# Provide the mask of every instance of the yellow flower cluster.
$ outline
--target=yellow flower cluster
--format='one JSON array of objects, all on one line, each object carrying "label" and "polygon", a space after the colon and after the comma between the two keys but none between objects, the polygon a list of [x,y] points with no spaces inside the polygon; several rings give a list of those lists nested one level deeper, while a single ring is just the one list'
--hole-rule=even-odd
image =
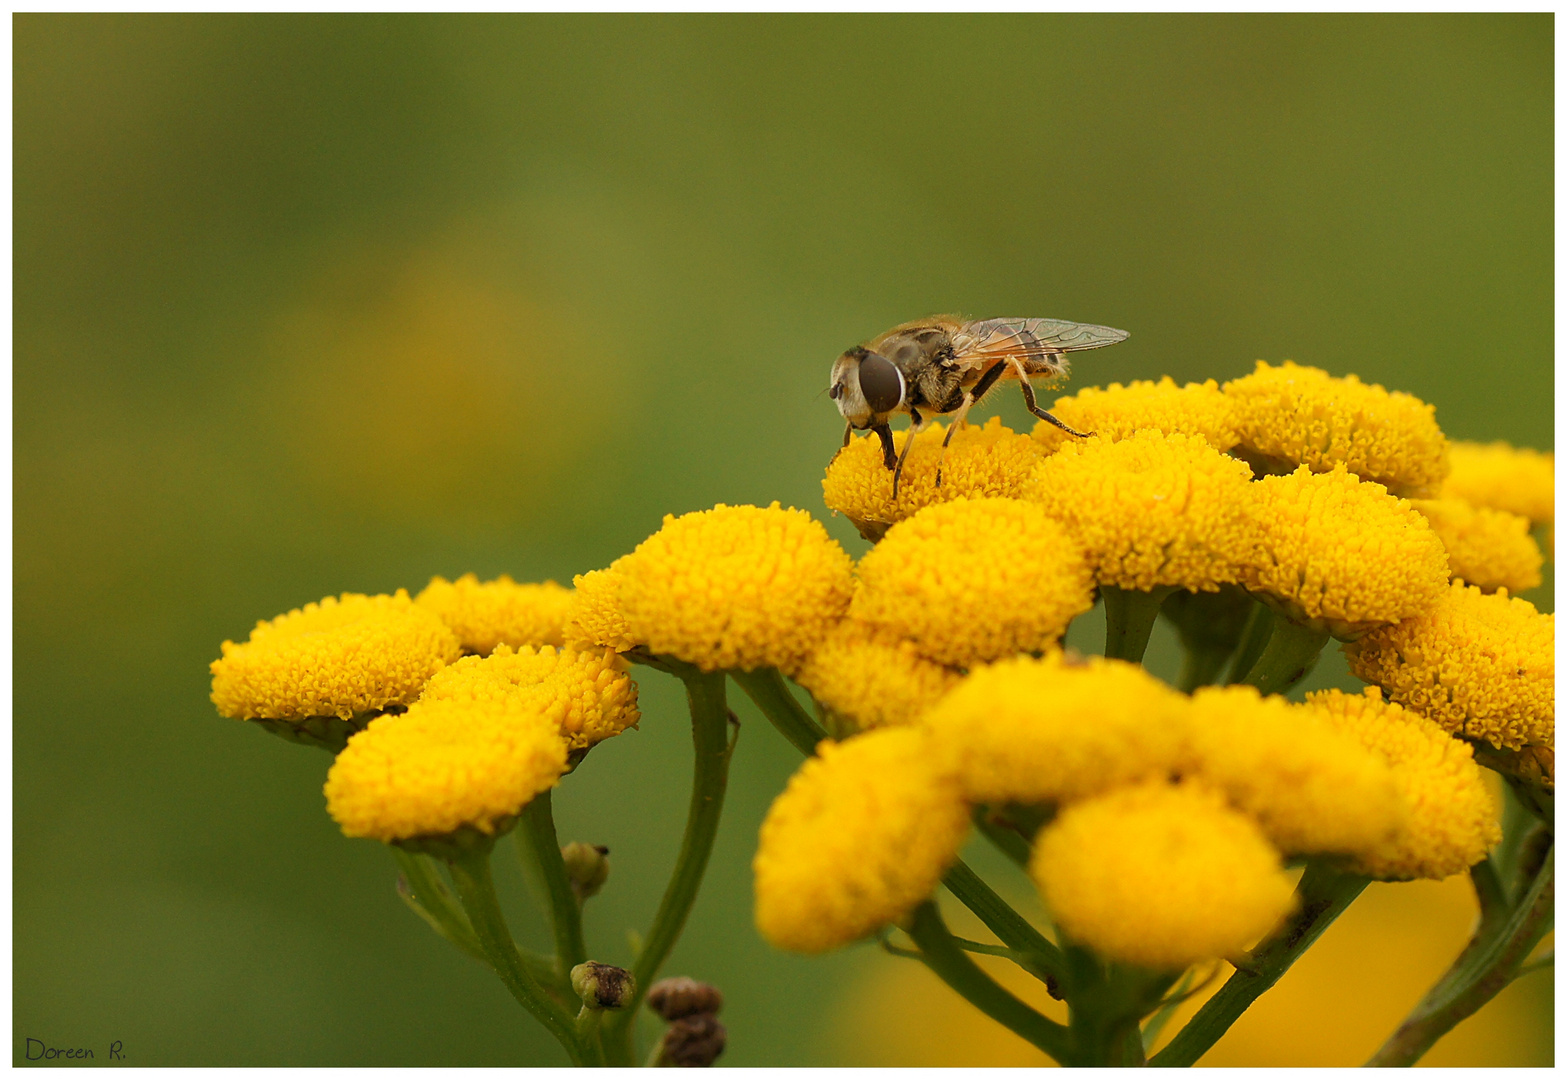
[{"label": "yellow flower cluster", "polygon": [[1554,522],[1554,454],[1523,448],[1515,448],[1505,442],[1490,443],[1454,442],[1451,448],[1451,471],[1442,490],[1444,496],[1462,499],[1470,504],[1520,515],[1537,524]]},{"label": "yellow flower cluster", "polygon": [[810,692],[816,701],[861,729],[910,724],[958,681],[961,673],[920,656],[913,644],[876,631],[854,619],[846,619],[830,632],[796,674],[795,681]]},{"label": "yellow flower cluster", "polygon": [[1083,547],[1098,584],[1146,591],[1162,585],[1212,591],[1222,584],[1238,582],[1245,567],[1256,561],[1261,537],[1256,517],[1251,513],[1251,472],[1244,463],[1219,452],[1198,436],[1144,429],[1110,442],[1097,437],[1067,444],[1037,465],[1024,495],[1068,528]]},{"label": "yellow flower cluster", "polygon": [[[1049,411],[1076,430],[1093,434],[1105,441],[1117,441],[1144,429],[1200,437],[1216,450],[1229,451],[1239,440],[1232,417],[1232,405],[1213,380],[1179,387],[1167,376],[1157,382],[1135,381],[1128,385],[1113,383],[1106,388],[1088,387],[1071,396],[1059,397]],[[1031,436],[1048,454],[1075,442],[1075,438],[1045,420],[1037,422]]]},{"label": "yellow flower cluster", "polygon": [[414,601],[435,613],[455,632],[466,651],[486,656],[502,643],[515,647],[533,645],[561,645],[573,593],[554,582],[518,584],[507,574],[493,581],[480,583],[476,575],[468,573],[451,582],[437,575]]},{"label": "yellow flower cluster", "polygon": [[222,657],[209,665],[213,678],[211,697],[221,715],[247,719],[300,720],[317,717],[336,717],[344,719],[415,700],[426,680],[462,653],[458,639],[435,614],[414,604],[404,589],[393,595],[342,594],[257,624],[246,643],[222,642]]},{"label": "yellow flower cluster", "polygon": [[621,559],[609,567],[573,577],[575,589],[565,628],[566,643],[581,650],[597,647],[609,648],[618,653],[631,649],[636,643],[621,611],[619,599]]},{"label": "yellow flower cluster", "polygon": [[1263,464],[1282,463],[1307,466],[1312,472],[1328,472],[1342,466],[1366,480],[1382,484],[1397,495],[1434,496],[1448,472],[1448,442],[1435,421],[1434,408],[1409,394],[1362,383],[1355,375],[1337,379],[1318,369],[1287,362],[1276,368],[1258,360],[1254,374],[1224,384],[1223,391],[1233,408],[1233,420],[1245,455]]},{"label": "yellow flower cluster", "polygon": [[1540,614],[1533,605],[1502,590],[1490,595],[1456,580],[1428,612],[1373,632],[1343,648],[1352,672],[1361,680],[1383,688],[1391,700],[1431,720],[1451,733],[1515,751],[1529,745],[1554,747],[1554,616]]},{"label": "yellow flower cluster", "polygon": [[1411,503],[1429,522],[1446,549],[1451,575],[1490,592],[1503,587],[1515,593],[1533,588],[1541,583],[1542,552],[1530,533],[1530,520],[1517,514],[1476,506],[1457,497],[1434,500],[1416,500]]}]

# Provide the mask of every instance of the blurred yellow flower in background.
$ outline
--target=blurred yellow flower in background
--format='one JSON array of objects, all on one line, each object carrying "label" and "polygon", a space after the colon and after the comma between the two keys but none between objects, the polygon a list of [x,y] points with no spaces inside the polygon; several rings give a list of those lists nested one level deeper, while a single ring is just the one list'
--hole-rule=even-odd
[{"label": "blurred yellow flower in background", "polygon": [[[1126,385],[1112,383],[1106,388],[1086,387],[1074,395],[1059,397],[1049,411],[1074,429],[1095,435],[1107,442],[1121,440],[1142,429],[1201,437],[1216,450],[1229,451],[1239,440],[1232,417],[1233,405],[1220,390],[1214,379],[1178,387],[1168,375],[1156,382],[1139,380]],[[1031,436],[1048,454],[1076,441],[1074,437],[1045,421],[1037,422]]]},{"label": "blurred yellow flower in background", "polygon": [[1456,442],[1451,445],[1451,472],[1442,488],[1442,495],[1461,499],[1475,506],[1500,510],[1520,515],[1537,524],[1552,524],[1554,520],[1554,453],[1514,447],[1503,440],[1490,443]]},{"label": "blurred yellow flower in background", "polygon": [[1490,593],[1502,587],[1514,593],[1532,589],[1542,583],[1541,568],[1545,557],[1530,533],[1530,520],[1514,513],[1474,505],[1461,499],[1449,497],[1435,500],[1415,500],[1411,503],[1430,523],[1446,549],[1451,578],[1460,578]]},{"label": "blurred yellow flower in background", "polygon": [[961,673],[920,656],[914,645],[852,619],[845,619],[827,635],[805,662],[794,679],[822,705],[862,729],[911,723],[961,679]]},{"label": "blurred yellow flower in background", "polygon": [[471,572],[451,582],[437,575],[415,598],[415,602],[435,612],[456,633],[465,650],[487,656],[501,642],[513,647],[563,644],[565,623],[572,603],[572,592],[553,582],[518,584],[507,574],[483,584]]}]

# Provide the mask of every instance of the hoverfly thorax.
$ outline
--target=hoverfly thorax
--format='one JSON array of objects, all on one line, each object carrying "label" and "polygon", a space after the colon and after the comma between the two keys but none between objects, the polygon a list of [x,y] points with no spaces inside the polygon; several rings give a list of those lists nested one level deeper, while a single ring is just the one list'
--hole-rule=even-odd
[{"label": "hoverfly thorax", "polygon": [[841,355],[833,367],[829,396],[835,399],[841,414],[853,428],[864,430],[886,422],[888,416],[903,405],[907,391],[907,384],[903,374],[892,361],[863,347],[855,347]]}]

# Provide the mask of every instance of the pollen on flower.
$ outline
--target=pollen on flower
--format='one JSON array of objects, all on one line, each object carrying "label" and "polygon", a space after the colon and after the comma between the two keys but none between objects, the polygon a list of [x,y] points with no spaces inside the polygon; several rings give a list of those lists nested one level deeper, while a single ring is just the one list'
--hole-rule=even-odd
[{"label": "pollen on flower", "polygon": [[1233,805],[1253,817],[1276,847],[1288,854],[1355,854],[1379,849],[1402,823],[1404,811],[1391,770],[1386,763],[1356,740],[1325,725],[1312,711],[1276,696],[1264,697],[1250,686],[1204,687],[1191,698],[1193,772],[1208,785],[1225,793]]},{"label": "pollen on flower", "polygon": [[554,582],[518,584],[505,574],[493,581],[480,583],[476,575],[469,572],[452,583],[437,575],[415,599],[416,603],[436,613],[456,633],[465,650],[487,656],[500,643],[512,646],[561,645],[573,593]]},{"label": "pollen on flower", "polygon": [[823,741],[774,802],[762,826],[754,862],[757,927],[774,946],[798,952],[818,953],[855,941],[900,918],[930,894],[955,858],[969,828],[969,811],[950,778],[942,774],[931,753],[926,733],[916,726],[873,731],[842,743]]},{"label": "pollen on flower", "polygon": [[1066,526],[1082,545],[1098,584],[1142,591],[1165,585],[1211,591],[1240,579],[1243,568],[1256,561],[1261,529],[1251,509],[1252,475],[1247,465],[1214,449],[1200,437],[1148,429],[1109,442],[1097,437],[1067,445],[1037,465],[1024,495]]},{"label": "pollen on flower", "polygon": [[447,667],[428,682],[419,700],[423,703],[446,701],[468,703],[474,707],[546,717],[572,750],[584,749],[639,723],[637,684],[628,676],[628,663],[605,648],[582,651],[549,647],[512,649],[500,644],[489,657],[466,657]]},{"label": "pollen on flower", "polygon": [[1078,543],[1038,505],[1012,499],[958,500],[929,507],[891,529],[875,549],[863,556],[858,567],[859,581],[850,610],[854,617],[913,642],[923,655],[940,663],[962,667],[1024,651],[1042,651],[1057,642],[1072,619],[1092,607],[1092,578]]},{"label": "pollen on flower", "polygon": [[1458,736],[1514,751],[1531,745],[1554,747],[1554,615],[1541,615],[1531,603],[1508,595],[1504,588],[1491,595],[1455,580],[1430,611],[1371,633],[1343,648],[1351,670],[1361,680],[1381,687],[1391,700],[1431,720]]},{"label": "pollen on flower", "polygon": [[1442,489],[1442,495],[1461,499],[1473,505],[1521,515],[1536,523],[1554,523],[1554,454],[1526,448],[1515,448],[1505,442],[1490,443],[1454,442],[1451,448],[1452,469]]},{"label": "pollen on flower", "polygon": [[1264,532],[1257,564],[1247,570],[1242,583],[1299,622],[1328,630],[1339,638],[1350,638],[1377,626],[1397,622],[1431,609],[1446,588],[1449,573],[1445,549],[1428,522],[1404,500],[1391,497],[1382,486],[1360,480],[1342,468],[1318,475],[1303,466],[1287,476],[1268,476],[1253,485],[1253,505]]},{"label": "pollen on flower", "polygon": [[332,766],[324,788],[329,812],[347,836],[393,841],[447,835],[465,826],[492,834],[501,820],[513,816],[539,793],[555,786],[566,765],[566,744],[544,717],[465,701],[416,702],[404,714],[381,716],[349,741]]},{"label": "pollen on flower", "polygon": [[1258,360],[1254,374],[1225,383],[1222,391],[1232,404],[1234,420],[1245,455],[1271,471],[1270,464],[1304,465],[1314,472],[1328,472],[1341,465],[1365,480],[1380,483],[1397,495],[1434,496],[1448,472],[1448,443],[1434,419],[1434,407],[1402,391],[1389,392],[1378,384],[1364,384],[1353,374],[1338,379],[1319,369],[1286,362],[1276,368]]},{"label": "pollen on flower", "polygon": [[965,797],[976,803],[1051,803],[1095,795],[1113,787],[1148,778],[1163,777],[1180,768],[1187,755],[1187,699],[1135,664],[1095,657],[1082,662],[1067,661],[1058,651],[1041,659],[1018,657],[976,669],[925,715],[920,723],[931,733],[933,750],[953,773]]},{"label": "pollen on flower", "polygon": [[882,633],[852,619],[845,619],[821,641],[794,678],[828,709],[865,730],[911,723],[960,679],[961,673],[920,656],[913,644]]},{"label": "pollen on flower", "polygon": [[[1147,429],[1202,438],[1218,451],[1227,451],[1239,441],[1231,415],[1232,405],[1212,379],[1179,387],[1167,376],[1156,382],[1137,380],[1125,386],[1113,382],[1106,388],[1088,387],[1071,396],[1059,397],[1049,411],[1074,429],[1093,434],[1110,443]],[[1078,440],[1045,420],[1037,422],[1031,436],[1047,454]]]},{"label": "pollen on flower", "polygon": [[847,554],[806,511],[781,509],[776,502],[767,507],[717,505],[714,509],[664,519],[663,527],[617,563],[621,579],[619,599],[630,637],[656,653],[673,656],[708,671],[730,668],[748,670],[772,666],[791,674],[844,614],[852,588],[852,564]]},{"label": "pollen on flower", "polygon": [[623,653],[638,644],[632,637],[620,607],[619,592],[621,582],[620,559],[609,567],[573,577],[574,590],[565,629],[566,644],[583,652],[595,647],[605,647]]},{"label": "pollen on flower", "polygon": [[221,715],[238,718],[295,720],[332,716],[342,719],[415,700],[426,680],[462,653],[458,639],[435,614],[414,604],[404,589],[393,595],[342,594],[258,623],[246,643],[222,642],[222,657],[209,665],[213,678],[211,697]]},{"label": "pollen on flower", "polygon": [[1177,970],[1207,959],[1237,956],[1275,926],[1294,906],[1292,884],[1280,867],[1280,856],[1250,819],[1226,806],[1221,795],[1189,782],[1178,785],[1157,782],[1124,788],[1066,807],[1037,839],[1030,871],[1054,920],[1071,939],[1089,946],[1105,958],[1161,970]]},{"label": "pollen on flower", "polygon": [[1473,757],[1473,749],[1424,717],[1382,699],[1379,689],[1368,688],[1362,696],[1330,690],[1307,695],[1307,707],[1315,709],[1333,727],[1357,740],[1388,762],[1406,812],[1402,825],[1381,845],[1360,854],[1352,870],[1383,879],[1445,878],[1478,863],[1501,837],[1497,803]]},{"label": "pollen on flower", "polygon": [[1540,585],[1543,554],[1529,531],[1529,519],[1514,513],[1476,506],[1457,497],[1436,500],[1416,500],[1411,503],[1430,523],[1445,547],[1452,577],[1461,578],[1488,593],[1502,587],[1517,593]]},{"label": "pollen on flower", "polygon": [[[923,507],[961,497],[1017,496],[1042,452],[1037,442],[1002,425],[999,417],[993,417],[982,426],[965,425],[954,432],[943,456],[941,445],[947,429],[939,423],[917,437],[905,460],[896,501],[892,497],[892,471],[885,466],[880,440],[871,434],[853,439],[829,464],[823,483],[824,502],[830,509],[845,514],[869,538],[879,538],[887,525],[906,519]],[[910,434],[906,429],[893,434],[895,448],[900,454]],[[939,463],[941,486],[935,483]]]}]

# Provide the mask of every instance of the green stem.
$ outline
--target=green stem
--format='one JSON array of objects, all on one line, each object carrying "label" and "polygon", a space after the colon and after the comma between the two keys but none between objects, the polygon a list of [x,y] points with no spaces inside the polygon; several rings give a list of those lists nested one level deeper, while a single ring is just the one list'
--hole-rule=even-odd
[{"label": "green stem", "polygon": [[588,960],[582,929],[581,908],[567,875],[553,818],[551,792],[546,790],[534,798],[523,810],[517,833],[518,852],[524,854],[524,864],[548,900],[556,947],[556,965],[561,974]]},{"label": "green stem", "polygon": [[769,667],[748,671],[733,670],[728,673],[784,737],[802,753],[808,756],[813,753],[817,743],[828,735],[803,709],[790,691],[777,669]]},{"label": "green stem", "polygon": [[1106,633],[1104,656],[1140,663],[1145,652],[1153,627],[1165,598],[1175,591],[1175,586],[1159,586],[1150,591],[1101,586],[1100,593],[1105,605]]},{"label": "green stem", "polygon": [[1275,615],[1265,604],[1256,603],[1251,610],[1241,637],[1241,642],[1225,683],[1231,685],[1241,682],[1263,652],[1273,632]]},{"label": "green stem", "polygon": [[1484,918],[1476,938],[1437,985],[1420,1002],[1390,1038],[1367,1062],[1368,1066],[1412,1066],[1438,1039],[1489,1001],[1513,979],[1531,951],[1550,928],[1554,909],[1554,855],[1552,851],[1519,904],[1484,937],[1486,930]]},{"label": "green stem", "polygon": [[969,958],[947,929],[934,903],[926,900],[915,910],[908,932],[921,951],[922,960],[928,968],[956,992],[987,1015],[1059,1061],[1064,1060],[1068,1047],[1066,1028],[1040,1014],[998,984]]},{"label": "green stem", "polygon": [[469,955],[480,960],[487,960],[486,955],[466,917],[441,880],[430,857],[408,851],[389,844],[402,872],[397,891],[411,909],[447,940]]},{"label": "green stem", "polygon": [[1298,907],[1279,932],[1254,952],[1246,967],[1238,969],[1159,1054],[1148,1061],[1151,1066],[1172,1067],[1191,1066],[1217,1042],[1256,999],[1273,985],[1365,888],[1370,879],[1340,873],[1318,862],[1309,864],[1297,888]]},{"label": "green stem", "polygon": [[636,1015],[644,996],[678,938],[695,901],[717,833],[725,795],[732,745],[728,736],[729,715],[724,672],[704,673],[693,668],[682,672],[691,716],[695,756],[690,806],[680,852],[662,900],[633,967],[636,987],[631,1003],[603,1022],[604,1041],[611,1065],[635,1065],[633,1034]]},{"label": "green stem", "polygon": [[575,1021],[546,992],[527,970],[508,930],[495,893],[488,850],[472,850],[453,857],[450,863],[452,877],[468,918],[491,965],[513,996],[558,1039],[575,1064],[584,1064],[586,1056],[576,1034]]},{"label": "green stem", "polygon": [[943,880],[949,891],[983,922],[1009,948],[1032,959],[1043,977],[1048,976],[1058,980],[1065,974],[1064,962],[1058,948],[991,889],[970,867],[959,859],[948,871]]},{"label": "green stem", "polygon": [[1184,650],[1182,665],[1176,681],[1176,689],[1188,694],[1201,687],[1213,684],[1218,681],[1226,663],[1233,654],[1233,649],[1219,647],[1211,648],[1189,647]]},{"label": "green stem", "polygon": [[972,816],[976,828],[990,843],[1015,864],[1026,870],[1031,858],[1031,841],[1020,832],[1003,821],[994,820],[988,808],[982,806],[975,808]]},{"label": "green stem", "polygon": [[1309,672],[1329,638],[1328,632],[1307,627],[1283,618],[1275,618],[1273,631],[1263,651],[1244,678],[1244,682],[1257,688],[1265,695],[1285,692]]}]

